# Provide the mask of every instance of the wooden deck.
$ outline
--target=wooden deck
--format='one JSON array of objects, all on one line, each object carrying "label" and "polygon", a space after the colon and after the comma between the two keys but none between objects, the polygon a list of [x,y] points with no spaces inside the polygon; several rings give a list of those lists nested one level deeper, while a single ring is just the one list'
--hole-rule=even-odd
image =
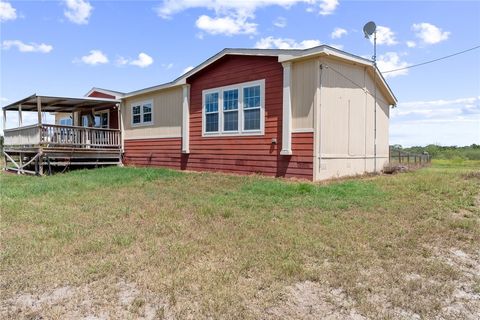
[{"label": "wooden deck", "polygon": [[121,134],[119,129],[105,129],[55,125],[51,124],[40,124],[4,130],[4,143],[5,169],[16,171],[20,173],[28,173],[42,175],[45,169],[51,172],[51,166],[78,166],[117,165],[121,164]]}]

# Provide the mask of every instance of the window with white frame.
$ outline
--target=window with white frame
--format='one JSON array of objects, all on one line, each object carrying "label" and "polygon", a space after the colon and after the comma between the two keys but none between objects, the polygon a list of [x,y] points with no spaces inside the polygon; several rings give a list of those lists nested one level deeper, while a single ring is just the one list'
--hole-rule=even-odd
[{"label": "window with white frame", "polygon": [[152,124],[153,122],[153,101],[149,100],[151,101],[146,101],[132,104],[131,107],[132,124],[133,126],[140,125],[145,125]]},{"label": "window with white frame", "polygon": [[225,135],[248,134],[263,134],[264,126],[264,80],[249,82],[218,88],[206,90],[203,91],[203,131],[204,135]]},{"label": "window with white frame", "polygon": [[99,128],[109,128],[109,110],[104,110],[106,111],[96,112],[94,115],[94,127]]}]

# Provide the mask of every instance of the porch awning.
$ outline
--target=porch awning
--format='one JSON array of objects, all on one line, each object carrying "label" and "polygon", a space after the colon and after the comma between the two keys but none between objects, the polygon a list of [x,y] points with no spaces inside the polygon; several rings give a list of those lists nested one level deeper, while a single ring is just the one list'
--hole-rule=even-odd
[{"label": "porch awning", "polygon": [[35,94],[33,95],[3,107],[3,111],[17,111],[21,108],[22,111],[38,111],[38,103],[40,104],[42,112],[71,112],[84,109],[99,109],[114,106],[122,101],[114,99],[82,97],[80,98],[68,97],[41,96]]}]

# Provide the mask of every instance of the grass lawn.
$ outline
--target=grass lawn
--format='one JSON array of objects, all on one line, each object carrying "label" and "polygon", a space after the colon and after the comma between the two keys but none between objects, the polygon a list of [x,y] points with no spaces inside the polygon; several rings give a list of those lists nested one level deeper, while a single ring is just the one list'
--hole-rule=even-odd
[{"label": "grass lawn", "polygon": [[113,167],[93,170],[81,170],[42,178],[0,173],[1,226],[0,259],[1,292],[0,319],[118,318],[212,319],[348,319],[377,318],[410,319],[417,317],[447,319],[477,317],[480,311],[480,161],[436,161],[431,167],[408,173],[346,180],[324,184],[291,181],[253,176],[234,176],[206,173],[188,173],[159,169]]}]

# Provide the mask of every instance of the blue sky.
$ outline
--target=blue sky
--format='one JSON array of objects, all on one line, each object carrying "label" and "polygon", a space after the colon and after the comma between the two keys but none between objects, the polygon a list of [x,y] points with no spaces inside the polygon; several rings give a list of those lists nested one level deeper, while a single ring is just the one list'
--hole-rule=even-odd
[{"label": "blue sky", "polygon": [[[373,1],[311,0],[250,0],[98,1],[77,0],[55,1],[0,1],[0,81],[0,104],[6,105],[33,93],[67,96],[82,96],[93,86],[122,91],[131,91],[173,80],[188,68],[196,65],[226,47],[301,48],[322,44],[332,45],[354,54],[368,57],[372,56],[372,44],[362,36],[362,27],[367,21],[374,20],[378,26],[378,66],[384,71],[419,63],[480,45],[480,1]],[[399,100],[398,107],[391,112],[390,143],[408,146],[435,143],[446,145],[480,144],[480,49],[428,65],[388,75],[387,80]],[[15,126],[15,116],[9,116],[8,126]]]}]

